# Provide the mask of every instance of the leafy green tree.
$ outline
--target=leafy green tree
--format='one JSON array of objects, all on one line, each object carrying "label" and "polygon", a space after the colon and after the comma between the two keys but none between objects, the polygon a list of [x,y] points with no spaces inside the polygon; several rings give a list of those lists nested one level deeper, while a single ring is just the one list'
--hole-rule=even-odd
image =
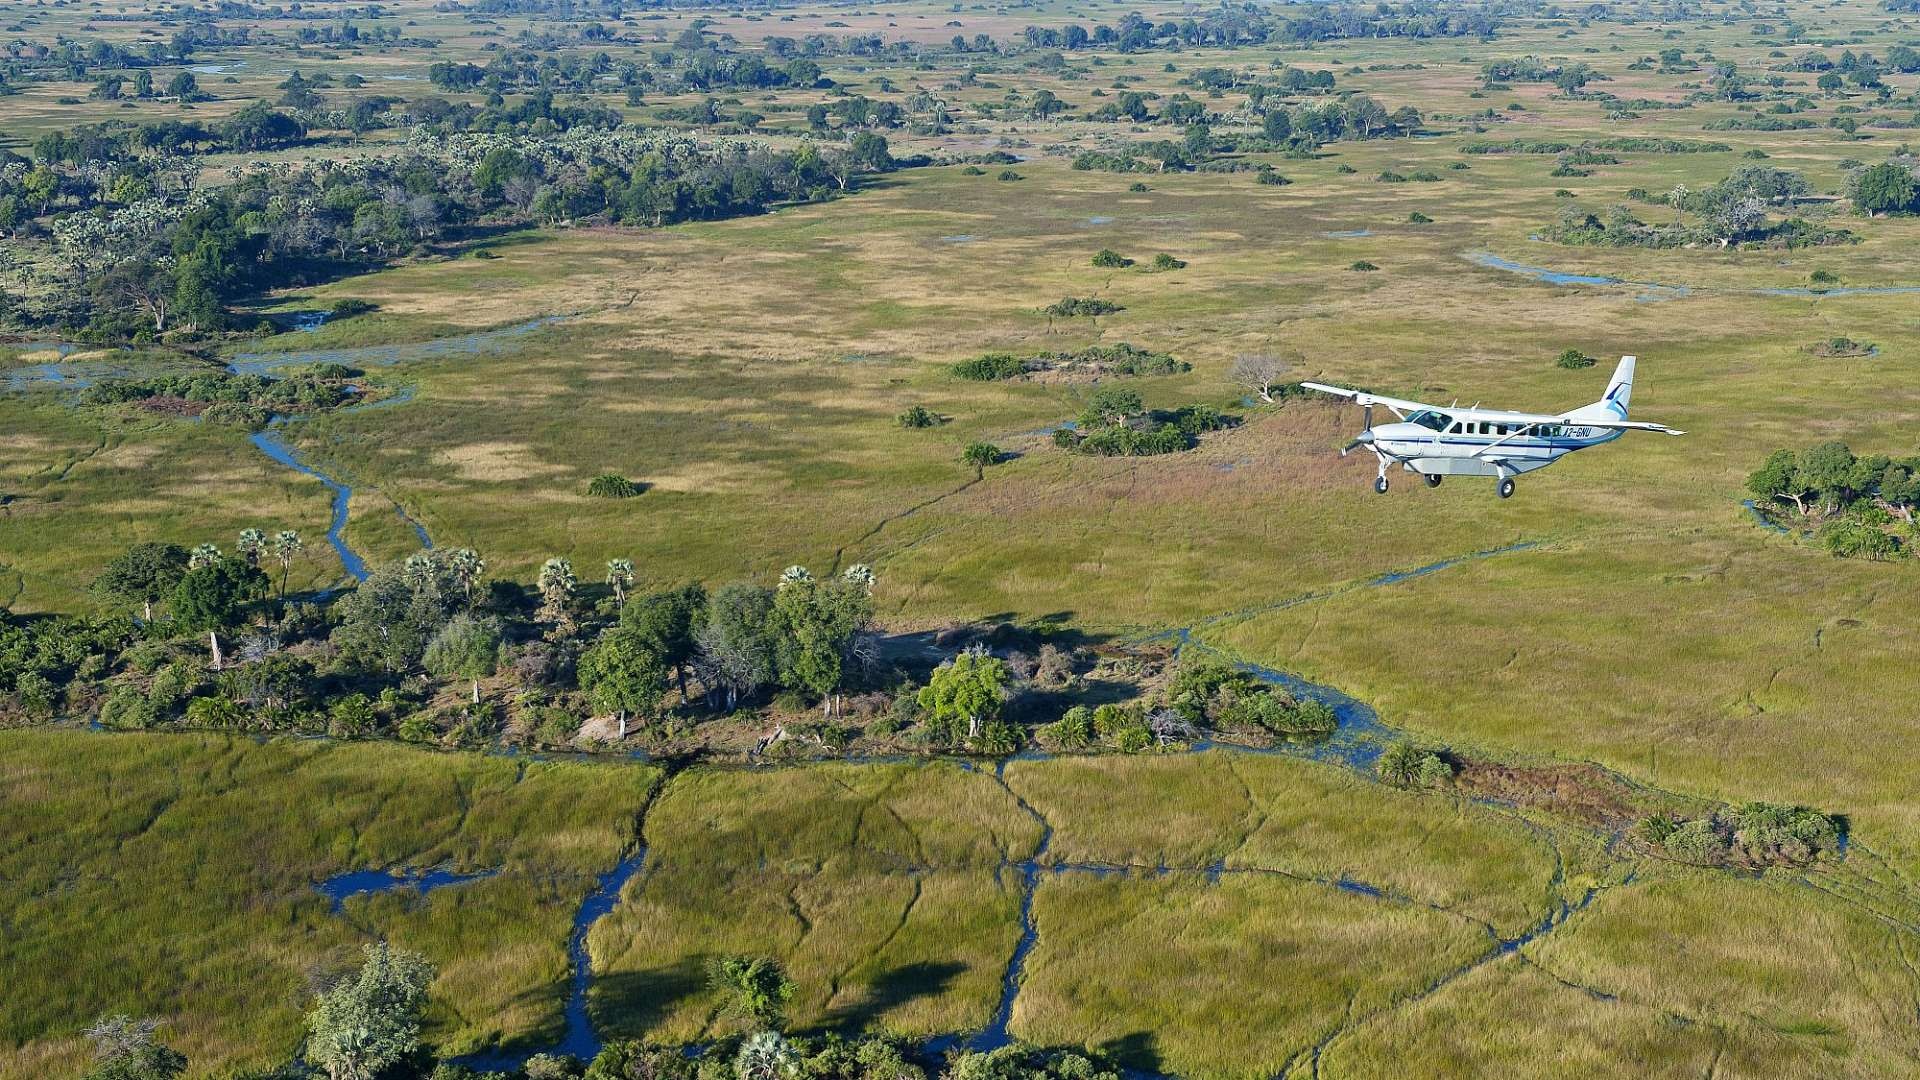
[{"label": "leafy green tree", "polygon": [[796,984],[787,976],[779,962],[771,957],[753,957],[738,955],[724,955],[709,960],[707,969],[710,988],[721,997],[724,1010],[764,1029],[778,1030],[784,1023],[785,1010],[797,990]]},{"label": "leafy green tree", "polygon": [[727,710],[735,709],[739,699],[775,682],[778,677],[778,650],[773,623],[774,592],[749,582],[736,582],[720,588],[710,599],[696,635],[697,664],[710,695],[717,690],[725,695]]},{"label": "leafy green tree", "polygon": [[173,615],[183,628],[193,631],[217,630],[232,624],[246,605],[265,596],[271,587],[264,572],[239,559],[222,557],[188,570],[174,588],[171,603]]},{"label": "leafy green tree", "polygon": [[615,712],[619,737],[626,737],[629,714],[649,716],[656,711],[667,690],[668,665],[646,632],[622,622],[605,631],[596,643],[581,656],[578,667],[578,678],[596,709]]},{"label": "leafy green tree", "polygon": [[423,555],[405,562],[381,566],[333,605],[339,619],[330,639],[350,662],[376,667],[390,673],[406,672],[418,663],[427,646],[459,605],[459,596],[449,561]]},{"label": "leafy green tree", "polygon": [[1000,716],[1008,674],[1004,662],[981,651],[968,650],[957,655],[934,671],[928,684],[918,692],[917,700],[936,730],[952,732],[957,724],[965,730],[964,738],[970,742],[977,740],[985,726]]},{"label": "leafy green tree", "polygon": [[1857,211],[1871,216],[1912,211],[1920,207],[1920,181],[1911,169],[1901,164],[1886,162],[1857,171],[1849,180],[1849,195]]},{"label": "leafy green tree", "polygon": [[622,610],[621,624],[637,632],[663,663],[675,671],[682,696],[687,696],[686,667],[693,658],[697,649],[696,635],[707,601],[705,589],[697,583],[691,583],[679,589],[651,594],[637,600]]},{"label": "leafy green tree", "polygon": [[1747,478],[1747,490],[1758,498],[1771,501],[1784,499],[1792,501],[1800,513],[1806,514],[1805,500],[1814,490],[1801,480],[1798,468],[1798,456],[1793,450],[1781,449],[1773,452],[1759,468]]},{"label": "leafy green tree", "polygon": [[364,946],[365,961],[357,973],[323,995],[308,1017],[307,1061],[325,1068],[331,1080],[373,1080],[378,1074],[408,1057],[419,1046],[420,1016],[435,970],[422,956],[378,942]]},{"label": "leafy green tree", "polygon": [[464,677],[472,680],[471,695],[473,703],[479,704],[478,679],[496,672],[503,633],[500,621],[493,616],[477,616],[463,612],[454,615],[434,636],[425,649],[422,661],[428,671],[442,678]]},{"label": "leafy green tree", "polygon": [[821,697],[823,714],[832,715],[837,705],[836,691],[841,687],[856,638],[872,618],[872,602],[863,587],[843,579],[820,583],[808,574],[790,579],[785,576],[773,599],[772,620],[777,646],[777,665],[781,683],[791,689],[809,691]]},{"label": "leafy green tree", "polygon": [[84,1080],[172,1080],[185,1071],[188,1063],[185,1056],[161,1043],[155,1034],[160,1022],[150,1019],[135,1019],[125,1015],[113,1015],[101,1019],[85,1032],[94,1045],[96,1065],[86,1076]]},{"label": "leafy green tree", "polygon": [[177,544],[158,542],[147,542],[134,545],[108,563],[91,587],[96,596],[116,604],[139,605],[144,619],[151,623],[154,613],[153,606],[173,593],[181,578],[187,573],[189,556],[186,549]]}]

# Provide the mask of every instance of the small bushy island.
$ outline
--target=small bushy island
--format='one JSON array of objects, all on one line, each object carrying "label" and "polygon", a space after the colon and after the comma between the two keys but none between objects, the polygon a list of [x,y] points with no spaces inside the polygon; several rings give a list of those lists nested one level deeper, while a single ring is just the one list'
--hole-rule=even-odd
[{"label": "small bushy island", "polygon": [[1772,523],[1795,522],[1813,528],[1817,543],[1836,556],[1875,560],[1904,559],[1912,554],[1916,539],[1915,508],[1920,505],[1920,456],[1896,459],[1883,456],[1857,456],[1843,443],[1827,442],[1799,451],[1778,449],[1747,479],[1747,489],[1755,498],[1755,510]]},{"label": "small bushy island", "polygon": [[989,353],[957,362],[948,369],[956,377],[971,381],[997,381],[1047,373],[1068,377],[1141,376],[1181,374],[1191,370],[1191,365],[1168,354],[1137,347],[1126,341],[1110,345],[1098,345],[1071,352],[1041,353],[1023,357],[1008,353]]},{"label": "small bushy island", "polygon": [[1193,448],[1201,435],[1237,426],[1239,419],[1206,404],[1189,404],[1173,410],[1148,410],[1137,391],[1124,387],[1103,386],[1091,392],[1075,424],[1054,430],[1054,444],[1071,452],[1101,456],[1155,456]]},{"label": "small bushy island", "polygon": [[1845,839],[1844,822],[1809,808],[1759,802],[1753,802],[1692,818],[1662,812],[1639,820],[1632,831],[1633,838],[1648,850],[1677,861],[1704,866],[1761,869],[1772,867],[1803,867],[1840,855]]}]

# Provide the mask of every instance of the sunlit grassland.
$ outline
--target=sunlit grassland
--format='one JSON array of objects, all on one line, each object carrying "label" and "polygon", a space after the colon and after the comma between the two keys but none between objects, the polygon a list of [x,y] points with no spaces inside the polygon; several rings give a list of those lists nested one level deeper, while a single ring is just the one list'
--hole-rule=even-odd
[{"label": "sunlit grassland", "polygon": [[669,1042],[694,1041],[734,1027],[705,983],[704,961],[728,953],[777,956],[800,987],[790,1014],[799,1028],[834,1027],[926,1035],[982,1027],[989,1020],[1018,931],[1019,874],[1007,863],[1028,857],[1039,842],[1040,826],[992,776],[948,763],[823,765],[750,772],[697,770],[673,779],[646,821],[647,868],[628,885],[621,906],[589,936],[596,974],[589,1006],[606,1030]]},{"label": "sunlit grassland", "polygon": [[103,565],[133,542],[163,538],[189,546],[208,540],[229,549],[242,528],[297,529],[306,539],[310,550],[295,563],[288,583],[293,590],[335,583],[343,577],[338,560],[323,540],[331,508],[320,482],[290,473],[248,443],[245,431],[177,420],[125,419],[75,410],[58,402],[53,392],[39,391],[29,398],[0,395],[0,496],[8,497],[0,511],[0,600],[16,610],[85,610],[94,603],[84,591]]},{"label": "sunlit grassland", "polygon": [[1340,768],[1290,758],[1219,751],[1192,757],[1074,758],[1012,764],[1007,782],[1054,826],[1045,861],[1184,870],[1264,870],[1324,881],[1358,882],[1416,902],[1442,907],[1491,924],[1502,936],[1515,936],[1557,904],[1556,859],[1551,834],[1510,814],[1459,800],[1411,794],[1383,787]]},{"label": "sunlit grassland", "polygon": [[1114,1052],[1129,1065],[1192,1077],[1270,1077],[1339,1028],[1348,1014],[1377,1008],[1440,978],[1490,948],[1482,928],[1449,914],[1276,876],[1229,875],[1211,883],[1201,874],[1178,872],[1165,875],[1098,877],[1076,874],[1047,878],[1036,893],[1033,915],[1039,935],[1013,1015],[1012,1031],[1029,1041],[1080,1043]]},{"label": "sunlit grassland", "polygon": [[[199,1074],[284,1062],[297,1046],[314,989],[356,961],[359,944],[382,937],[425,953],[439,968],[428,1021],[428,1040],[448,1050],[471,1049],[494,1039],[555,1036],[569,973],[566,942],[577,903],[629,845],[658,771],[647,767],[533,763],[369,745],[255,741],[226,737],[0,733],[1,878],[6,880],[0,962],[10,979],[0,1015],[0,1076],[63,1075],[81,1060],[80,1030],[104,1013],[125,1012],[165,1019],[168,1041],[188,1054]],[[313,885],[343,871],[391,867],[500,870],[497,876],[429,893],[350,898],[338,915]]]}]

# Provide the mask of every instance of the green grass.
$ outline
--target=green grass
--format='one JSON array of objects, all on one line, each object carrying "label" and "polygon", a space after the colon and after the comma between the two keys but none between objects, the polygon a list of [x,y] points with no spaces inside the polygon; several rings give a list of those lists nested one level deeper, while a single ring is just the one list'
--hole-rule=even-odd
[{"label": "green grass", "polygon": [[[576,906],[631,841],[658,771],[644,766],[536,763],[374,746],[195,736],[0,733],[0,814],[11,824],[0,842],[0,874],[9,884],[0,900],[0,966],[12,974],[0,1020],[0,1076],[68,1074],[81,1058],[79,1031],[101,1014],[124,1011],[166,1020],[166,1040],[188,1055],[198,1076],[277,1064],[296,1051],[315,985],[356,963],[359,944],[380,937],[423,952],[438,966],[426,1036],[448,1052],[558,1036],[570,968],[565,946]],[[394,893],[348,900],[338,915],[313,885],[348,869],[443,867],[466,872],[499,869],[494,877],[425,895]]]},{"label": "green grass", "polygon": [[1218,865],[1233,871],[1262,870],[1328,881],[1353,881],[1491,924],[1504,936],[1513,936],[1545,915],[1555,896],[1556,847],[1549,832],[1515,816],[1463,801],[1398,792],[1334,767],[1287,758],[1221,751],[1192,757],[1104,757],[1016,763],[1008,768],[1008,783],[1055,827],[1047,861],[1198,871]]},{"label": "green grass", "polygon": [[590,999],[596,1016],[608,1031],[674,1043],[699,1040],[734,1028],[736,1021],[719,1015],[702,970],[707,958],[730,953],[777,956],[801,988],[790,1015],[800,1030],[822,1027],[923,1036],[984,1026],[991,1015],[1018,930],[1019,878],[1006,862],[1027,857],[1039,842],[1039,826],[991,776],[946,765],[814,765],[753,772],[700,770],[673,779],[647,820],[647,871],[630,883],[620,908],[595,928],[590,940],[598,976]]}]

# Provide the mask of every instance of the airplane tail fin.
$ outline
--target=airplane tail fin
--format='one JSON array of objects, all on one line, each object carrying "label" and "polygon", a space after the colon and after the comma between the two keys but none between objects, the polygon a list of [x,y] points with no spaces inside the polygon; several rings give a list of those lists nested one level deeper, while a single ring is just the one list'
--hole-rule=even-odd
[{"label": "airplane tail fin", "polygon": [[1627,354],[1621,357],[1604,395],[1599,401],[1576,410],[1568,415],[1575,417],[1621,420],[1627,419],[1637,357]]}]

